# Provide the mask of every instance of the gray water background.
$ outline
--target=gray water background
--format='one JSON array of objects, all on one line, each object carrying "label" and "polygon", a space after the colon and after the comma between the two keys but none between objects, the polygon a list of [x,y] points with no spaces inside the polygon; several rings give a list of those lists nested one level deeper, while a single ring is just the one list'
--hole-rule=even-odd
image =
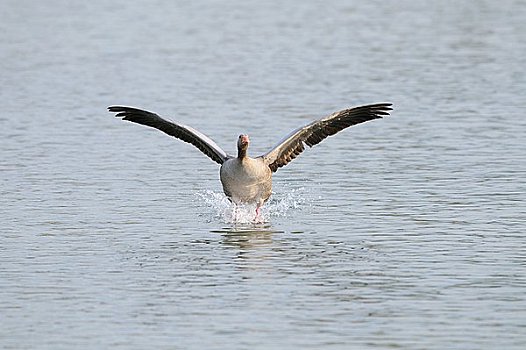
[{"label": "gray water background", "polygon": [[[526,162],[525,158],[526,54],[526,1],[150,1],[2,1],[0,8],[0,349],[292,349],[523,349],[526,342]],[[145,108],[198,128],[232,153],[239,132],[251,134],[251,155],[260,154],[294,128],[348,106],[385,101],[394,103],[393,116],[351,128],[311,149],[274,175],[274,194],[264,213],[267,224],[239,227],[225,219],[217,166],[191,146],[144,127],[120,121],[104,110],[108,105],[121,104]]]}]

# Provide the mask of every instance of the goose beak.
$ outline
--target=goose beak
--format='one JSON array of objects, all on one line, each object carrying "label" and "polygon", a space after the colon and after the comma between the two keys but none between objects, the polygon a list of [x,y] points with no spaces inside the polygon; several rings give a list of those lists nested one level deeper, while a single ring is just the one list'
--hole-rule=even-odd
[{"label": "goose beak", "polygon": [[242,145],[246,145],[249,144],[250,141],[248,135],[241,135],[240,137],[240,141]]},{"label": "goose beak", "polygon": [[240,135],[238,141],[238,148],[243,149],[247,149],[250,142],[248,135]]}]

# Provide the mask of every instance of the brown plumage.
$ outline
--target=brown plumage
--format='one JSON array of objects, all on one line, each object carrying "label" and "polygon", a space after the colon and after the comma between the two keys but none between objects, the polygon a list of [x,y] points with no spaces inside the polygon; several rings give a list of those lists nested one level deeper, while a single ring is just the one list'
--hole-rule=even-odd
[{"label": "brown plumage", "polygon": [[288,164],[305,150],[305,145],[311,147],[319,143],[329,136],[333,135],[348,127],[371,120],[388,116],[392,108],[390,103],[379,103],[346,109],[310,123],[293,131],[266,153],[253,159],[246,154],[250,142],[247,135],[240,135],[237,142],[238,152],[237,158],[228,154],[207,136],[188,126],[163,119],[157,114],[131,107],[117,106],[108,107],[109,111],[117,113],[116,116],[132,122],[156,128],[172,136],[192,144],[217,163],[221,164],[220,177],[225,194],[235,203],[257,203],[257,214],[261,206],[270,197],[272,182],[272,172]]},{"label": "brown plumage", "polygon": [[143,110],[130,107],[118,106],[112,106],[108,108],[108,111],[117,113],[115,117],[121,117],[125,120],[144,125],[159,129],[167,134],[186,142],[190,143],[196,147],[213,160],[219,164],[223,164],[228,157],[228,156],[216,143],[205,135],[194,129],[188,126],[166,120],[154,113]]},{"label": "brown plumage", "polygon": [[270,168],[274,173],[279,168],[286,165],[304,151],[306,145],[311,147],[319,143],[326,138],[348,127],[374,119],[381,118],[388,115],[392,108],[390,103],[375,104],[351,108],[334,113],[327,117],[320,119],[295,130],[283,139],[272,149],[262,156]]}]

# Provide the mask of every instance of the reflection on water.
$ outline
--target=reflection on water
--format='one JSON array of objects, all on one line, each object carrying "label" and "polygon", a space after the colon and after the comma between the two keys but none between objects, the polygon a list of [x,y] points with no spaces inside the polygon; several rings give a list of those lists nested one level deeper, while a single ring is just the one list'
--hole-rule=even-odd
[{"label": "reflection on water", "polygon": [[224,227],[220,229],[211,230],[210,232],[216,234],[220,234],[222,238],[222,245],[240,248],[242,250],[256,249],[261,246],[271,244],[273,235],[286,233],[285,231],[276,229],[269,223],[233,223],[233,225],[228,227]]},{"label": "reflection on water", "polygon": [[232,236],[243,235],[250,235],[278,233],[284,233],[284,231],[276,230],[272,229],[271,225],[267,223],[255,223],[251,225],[247,224],[237,224],[231,227],[226,227],[216,230],[212,230],[209,232],[215,233],[219,233],[228,235]]},{"label": "reflection on water", "polygon": [[256,249],[261,246],[272,244],[272,238],[274,234],[285,233],[282,231],[278,231],[269,229],[255,228],[228,228],[223,230],[211,231],[214,233],[221,233],[222,240],[222,244],[239,248],[243,250]]}]

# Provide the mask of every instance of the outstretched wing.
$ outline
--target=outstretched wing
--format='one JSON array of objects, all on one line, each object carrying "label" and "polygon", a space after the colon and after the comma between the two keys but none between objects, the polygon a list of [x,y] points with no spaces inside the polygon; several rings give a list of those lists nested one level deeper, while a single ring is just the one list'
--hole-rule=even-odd
[{"label": "outstretched wing", "polygon": [[198,131],[188,126],[163,119],[157,114],[143,110],[130,107],[120,106],[109,106],[108,111],[117,113],[116,116],[132,122],[152,127],[160,130],[169,135],[191,144],[195,146],[214,161],[222,165],[226,159],[231,157],[211,139]]},{"label": "outstretched wing", "polygon": [[374,119],[382,118],[384,116],[388,116],[392,108],[392,103],[379,103],[375,104],[362,106],[351,108],[334,113],[329,116],[313,122],[303,127],[296,129],[282,140],[273,148],[262,156],[265,162],[271,169],[274,173],[279,168],[286,165],[298,156],[305,148],[305,144],[310,147],[314,146],[329,136],[333,135],[348,127]]}]

